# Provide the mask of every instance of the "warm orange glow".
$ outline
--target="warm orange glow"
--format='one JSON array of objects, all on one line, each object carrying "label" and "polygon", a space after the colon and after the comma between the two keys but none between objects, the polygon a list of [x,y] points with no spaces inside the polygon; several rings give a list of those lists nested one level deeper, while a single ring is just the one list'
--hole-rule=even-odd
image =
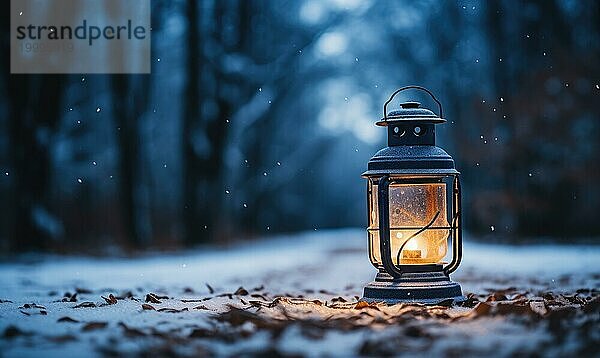
[{"label": "warm orange glow", "polygon": [[[391,255],[395,264],[432,264],[441,262],[446,255],[448,246],[447,241],[450,231],[447,215],[446,190],[446,183],[430,183],[408,184],[390,184],[390,227]],[[369,248],[371,262],[376,266],[381,264],[379,245],[377,190],[377,184],[369,183],[370,224],[368,229],[369,235]]]}]

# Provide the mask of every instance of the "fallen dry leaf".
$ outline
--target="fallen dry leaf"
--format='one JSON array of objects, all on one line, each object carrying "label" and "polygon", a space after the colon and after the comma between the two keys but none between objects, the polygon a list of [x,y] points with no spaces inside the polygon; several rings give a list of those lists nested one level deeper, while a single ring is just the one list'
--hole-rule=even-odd
[{"label": "fallen dry leaf", "polygon": [[243,287],[239,287],[234,293],[234,295],[245,296],[249,294],[249,292],[245,289]]},{"label": "fallen dry leaf", "polygon": [[27,336],[31,335],[31,333],[24,331],[13,325],[8,325],[10,326],[6,327],[2,335],[3,338],[7,339],[11,339],[20,336]]},{"label": "fallen dry leaf", "polygon": [[130,337],[143,337],[147,335],[147,334],[142,331],[141,330],[129,327],[124,323],[119,321],[118,325],[122,328],[125,335],[125,336]]},{"label": "fallen dry leaf", "polygon": [[149,302],[158,304],[162,303],[159,299],[159,298],[160,297],[153,293],[148,293],[145,298],[145,302]]},{"label": "fallen dry leaf", "polygon": [[188,307],[180,309],[170,308],[161,308],[156,311],[160,312],[173,313],[178,313],[186,311],[188,311]]},{"label": "fallen dry leaf", "polygon": [[213,288],[207,283],[205,283],[205,284],[208,289],[210,294],[213,294],[215,292]]},{"label": "fallen dry leaf", "polygon": [[95,303],[87,301],[85,302],[83,302],[73,307],[74,308],[93,308],[97,307]]},{"label": "fallen dry leaf", "polygon": [[108,305],[118,304],[116,303],[118,303],[117,299],[113,294],[109,294],[108,298],[103,296],[100,297],[105,300]]},{"label": "fallen dry leaf", "polygon": [[85,332],[106,328],[108,325],[108,323],[106,322],[89,322],[84,325],[81,330]]},{"label": "fallen dry leaf", "polygon": [[79,323],[79,321],[67,316],[65,316],[60,318],[56,321],[59,322],[75,323]]},{"label": "fallen dry leaf", "polygon": [[155,309],[152,305],[144,303],[144,304],[141,305],[142,309],[145,310],[155,310]]},{"label": "fallen dry leaf", "polygon": [[18,308],[23,309],[44,309],[45,311],[46,307],[45,306],[39,305],[35,303],[30,303],[32,304],[25,304],[22,306]]}]

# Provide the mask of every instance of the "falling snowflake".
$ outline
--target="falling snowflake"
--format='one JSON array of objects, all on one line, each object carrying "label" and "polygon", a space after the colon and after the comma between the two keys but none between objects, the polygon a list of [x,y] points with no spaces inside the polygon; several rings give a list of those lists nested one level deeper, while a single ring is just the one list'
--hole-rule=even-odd
[{"label": "falling snowflake", "polygon": [[494,225],[491,225],[490,228],[492,232],[496,230],[495,229]]},{"label": "falling snowflake", "polygon": [[102,110],[100,109],[102,108],[98,107],[97,106],[96,113],[98,113]]},{"label": "falling snowflake", "polygon": [[81,178],[78,178],[77,181],[78,183],[82,183],[83,182]]}]

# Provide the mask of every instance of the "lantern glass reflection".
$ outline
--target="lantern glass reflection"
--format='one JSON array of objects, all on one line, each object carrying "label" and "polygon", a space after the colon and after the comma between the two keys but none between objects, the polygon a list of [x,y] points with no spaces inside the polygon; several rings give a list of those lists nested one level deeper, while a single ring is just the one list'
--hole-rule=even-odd
[{"label": "lantern glass reflection", "polygon": [[[391,254],[394,264],[432,264],[441,263],[447,252],[448,246],[447,240],[450,235],[450,230],[447,207],[447,197],[446,184],[440,178],[426,181],[417,180],[413,183],[404,182],[391,184],[389,188],[389,213]],[[377,190],[377,180],[368,180],[369,224],[368,232],[370,260],[375,267],[381,266],[379,234],[379,214]]]}]

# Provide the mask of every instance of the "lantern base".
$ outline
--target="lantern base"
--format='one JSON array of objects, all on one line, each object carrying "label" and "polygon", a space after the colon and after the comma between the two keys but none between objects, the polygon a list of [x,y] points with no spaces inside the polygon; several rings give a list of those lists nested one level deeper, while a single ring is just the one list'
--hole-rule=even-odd
[{"label": "lantern base", "polygon": [[395,279],[386,272],[379,272],[374,281],[368,284],[364,289],[362,301],[370,302],[385,302],[389,304],[404,303],[420,303],[430,305],[434,305],[451,300],[455,303],[464,301],[466,299],[462,294],[461,286],[458,283],[451,281],[449,277],[445,275],[441,269],[424,272],[405,272],[400,279]]}]

